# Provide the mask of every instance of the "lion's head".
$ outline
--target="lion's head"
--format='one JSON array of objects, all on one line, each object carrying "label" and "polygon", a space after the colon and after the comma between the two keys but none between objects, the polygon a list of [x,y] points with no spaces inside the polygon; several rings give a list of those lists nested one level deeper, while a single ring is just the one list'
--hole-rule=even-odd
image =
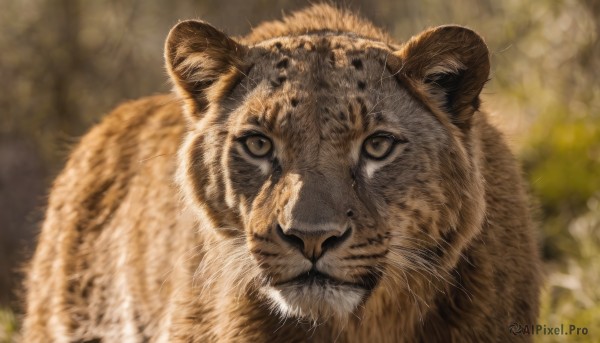
[{"label": "lion's head", "polygon": [[432,28],[398,47],[346,32],[314,32],[270,39],[251,45],[242,44],[202,21],[184,21],[172,30],[166,42],[167,68],[184,103],[191,128],[180,152],[180,183],[188,201],[199,212],[203,230],[211,233],[205,247],[212,262],[221,265],[204,278],[229,280],[226,286],[263,295],[282,315],[316,319],[333,316],[342,318],[355,311],[376,289],[387,287],[391,294],[411,293],[420,285],[441,283],[479,227],[483,217],[483,185],[478,166],[478,149],[470,123],[479,106],[479,94],[489,74],[488,51],[482,39],[469,29],[455,26]]}]

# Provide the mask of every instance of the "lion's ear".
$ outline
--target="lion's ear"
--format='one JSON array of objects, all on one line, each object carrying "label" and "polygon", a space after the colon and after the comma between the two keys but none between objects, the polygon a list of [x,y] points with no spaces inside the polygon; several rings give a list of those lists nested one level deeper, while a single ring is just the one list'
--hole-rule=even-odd
[{"label": "lion's ear", "polygon": [[210,102],[227,91],[243,68],[246,51],[246,47],[236,42],[224,33],[204,22],[191,20],[178,23],[170,32],[165,43],[165,54],[166,66],[170,76],[175,85],[176,89],[185,101],[191,114],[198,116],[205,112]]},{"label": "lion's ear", "polygon": [[488,79],[490,66],[489,53],[486,44],[480,36],[471,30],[460,26],[439,26],[425,31],[409,40],[395,55],[400,58],[399,74],[415,88],[419,90],[431,101],[437,106],[450,114],[452,122],[462,128],[468,128],[473,114],[479,108],[480,102],[479,95],[484,85]]}]

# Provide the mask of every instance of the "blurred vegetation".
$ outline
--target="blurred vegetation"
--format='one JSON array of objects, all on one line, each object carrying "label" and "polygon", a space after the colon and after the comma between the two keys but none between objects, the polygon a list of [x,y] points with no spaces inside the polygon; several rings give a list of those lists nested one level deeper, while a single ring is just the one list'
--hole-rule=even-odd
[{"label": "blurred vegetation", "polygon": [[16,340],[18,335],[17,328],[17,321],[13,312],[9,309],[5,309],[0,306],[0,342],[10,342]]},{"label": "blurred vegetation", "polygon": [[[560,0],[520,1],[466,0],[450,1],[346,0],[345,5],[358,11],[386,29],[401,42],[429,26],[452,23],[469,26],[484,36],[492,53],[492,76],[484,92],[484,105],[497,125],[501,127],[523,165],[534,199],[532,206],[539,209],[540,241],[546,263],[547,283],[544,293],[540,322],[549,326],[572,324],[589,329],[589,335],[568,338],[583,342],[600,342],[600,266],[597,262],[600,251],[600,86],[600,2],[596,0]],[[16,332],[16,321],[12,311],[21,311],[14,297],[20,291],[18,269],[30,253],[38,222],[41,218],[45,193],[53,177],[62,165],[70,146],[94,123],[119,102],[169,89],[162,63],[163,41],[169,29],[178,19],[201,18],[234,35],[244,34],[261,21],[280,17],[282,10],[289,12],[304,6],[309,2],[287,0],[225,1],[111,0],[99,2],[79,0],[0,0],[0,78],[5,81],[0,86],[0,276],[0,306],[13,308],[0,311],[0,341],[9,341]],[[564,341],[563,337],[536,336],[538,342]]]}]

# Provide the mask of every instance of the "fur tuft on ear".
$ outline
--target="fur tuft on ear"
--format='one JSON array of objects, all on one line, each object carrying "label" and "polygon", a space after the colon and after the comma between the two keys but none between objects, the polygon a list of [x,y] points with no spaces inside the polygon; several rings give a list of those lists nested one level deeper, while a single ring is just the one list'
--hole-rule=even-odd
[{"label": "fur tuft on ear", "polygon": [[247,51],[246,47],[236,42],[224,33],[204,22],[191,20],[178,23],[170,32],[165,43],[165,57],[167,70],[179,94],[185,101],[191,116],[199,116],[208,109],[209,103],[225,93],[227,89],[233,86],[233,81],[244,67],[244,57]]},{"label": "fur tuft on ear", "polygon": [[435,106],[443,110],[449,114],[453,123],[463,129],[470,127],[470,120],[474,112],[478,110],[480,103],[479,95],[484,85],[488,80],[490,65],[488,48],[482,38],[472,30],[459,26],[440,26],[426,31],[410,39],[395,55],[401,59],[398,74]]}]

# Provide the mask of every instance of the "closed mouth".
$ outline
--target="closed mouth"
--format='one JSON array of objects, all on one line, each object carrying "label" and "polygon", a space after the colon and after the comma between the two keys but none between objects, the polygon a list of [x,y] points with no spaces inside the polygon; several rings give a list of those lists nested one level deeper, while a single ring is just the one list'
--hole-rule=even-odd
[{"label": "closed mouth", "polygon": [[358,283],[349,282],[340,280],[318,270],[313,267],[312,269],[307,272],[299,274],[299,275],[291,279],[276,283],[272,286],[278,287],[276,286],[318,286],[323,287],[327,286],[340,287],[342,286],[358,288],[365,288],[364,286]]}]

